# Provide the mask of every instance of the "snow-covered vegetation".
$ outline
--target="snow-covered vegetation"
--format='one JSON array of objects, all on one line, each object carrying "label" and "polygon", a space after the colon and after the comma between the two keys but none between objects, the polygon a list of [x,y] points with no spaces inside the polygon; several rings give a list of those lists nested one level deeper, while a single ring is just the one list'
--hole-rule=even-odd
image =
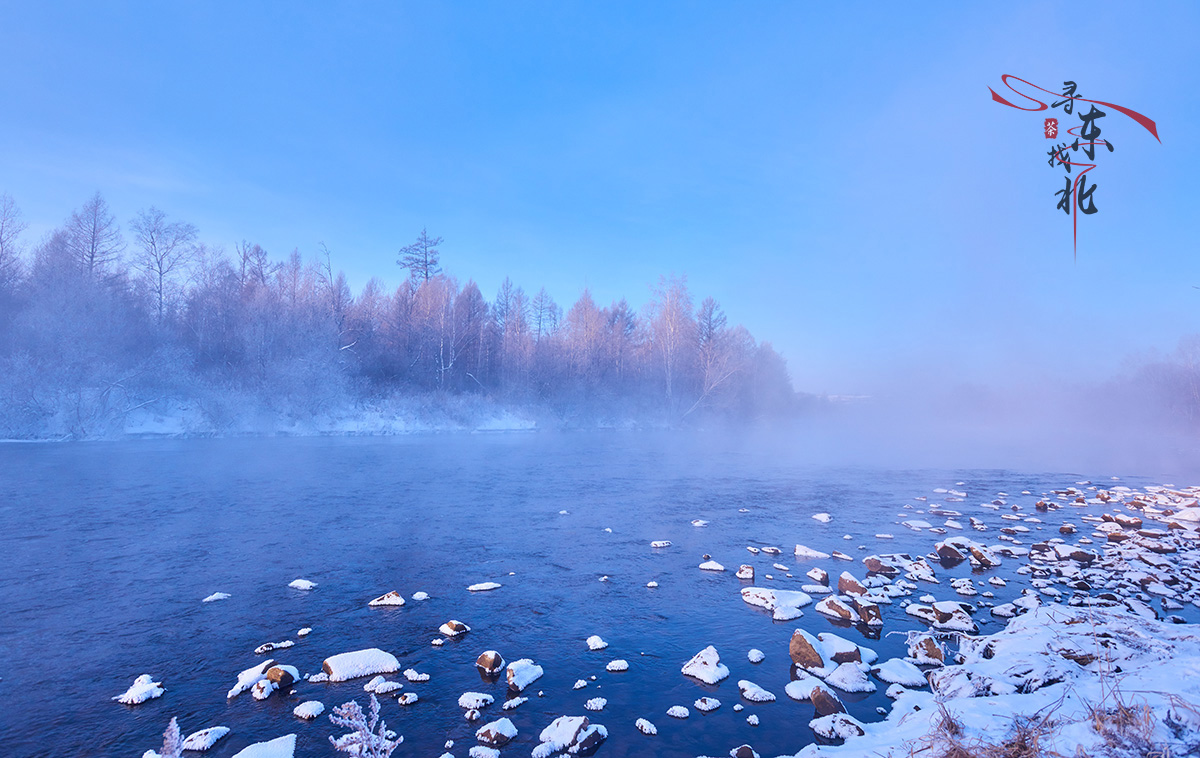
[{"label": "snow-covered vegetation", "polygon": [[603,307],[585,290],[565,312],[544,288],[532,295],[506,278],[490,302],[476,284],[442,272],[439,239],[422,233],[396,260],[379,260],[381,274],[399,263],[408,276],[394,291],[373,277],[355,294],[323,244],[306,260],[298,250],[279,257],[245,240],[229,251],[203,243],[196,227],[152,207],[121,224],[99,192],[38,241],[25,240],[22,214],[10,196],[0,194],[0,436],[11,438],[93,438],[132,434],[345,433],[385,434],[434,429],[505,429],[550,426],[668,424],[710,415],[745,418],[792,409],[795,399],[782,357],[740,326],[732,326],[711,297],[696,306],[683,278],[661,279],[640,311],[623,299]]}]

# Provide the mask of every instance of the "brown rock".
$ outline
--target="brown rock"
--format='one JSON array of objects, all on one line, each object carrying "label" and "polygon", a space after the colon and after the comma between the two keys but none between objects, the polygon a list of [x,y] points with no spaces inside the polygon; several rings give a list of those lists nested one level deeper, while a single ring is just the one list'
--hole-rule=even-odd
[{"label": "brown rock", "polygon": [[853,596],[863,596],[867,594],[867,589],[852,575],[848,572],[844,572],[839,576],[838,587],[838,593]]},{"label": "brown rock", "polygon": [[476,665],[481,672],[490,675],[496,675],[505,666],[505,662],[502,656],[496,651],[492,650],[488,650],[483,653],[477,658]]},{"label": "brown rock", "polygon": [[814,581],[821,584],[828,585],[829,579],[828,573],[826,570],[819,568],[814,568],[805,573],[806,575]]},{"label": "brown rock", "polygon": [[732,758],[758,758],[758,754],[747,744],[743,744],[732,750],[731,753]]},{"label": "brown rock", "polygon": [[833,617],[852,622],[855,620],[856,615],[851,607],[834,595],[830,595],[818,602],[815,608],[816,611],[828,617]]},{"label": "brown rock", "polygon": [[878,574],[890,577],[896,576],[900,573],[899,569],[888,563],[886,563],[877,556],[869,556],[863,559],[864,564],[870,574]]},{"label": "brown rock", "polygon": [[882,616],[878,604],[872,602],[860,600],[856,598],[851,601],[854,608],[859,615],[862,622],[870,626],[877,626],[882,625]]},{"label": "brown rock", "polygon": [[825,663],[820,654],[805,637],[801,631],[797,630],[793,635],[789,644],[789,653],[792,660],[795,664],[803,668],[823,668]]},{"label": "brown rock", "polygon": [[268,669],[265,674],[266,678],[272,682],[274,682],[279,690],[284,690],[294,685],[295,679],[291,673],[284,668],[275,666]]},{"label": "brown rock", "polygon": [[507,735],[497,731],[490,724],[483,727],[476,732],[476,739],[480,742],[490,747],[497,748],[508,743],[512,739]]},{"label": "brown rock", "polygon": [[925,657],[944,662],[944,653],[932,637],[925,637],[920,640],[918,644]]},{"label": "brown rock", "polygon": [[958,550],[955,546],[945,542],[941,542],[936,544],[936,551],[939,557],[943,562],[952,563],[957,563],[962,562],[965,558],[962,552]]},{"label": "brown rock", "polygon": [[1000,561],[995,556],[976,545],[971,545],[969,549],[972,555],[979,564],[985,568],[990,568],[1000,566]]},{"label": "brown rock", "polygon": [[1130,535],[1120,532],[1109,532],[1107,535],[1107,541],[1115,543],[1124,541],[1128,539]]},{"label": "brown rock", "polygon": [[1124,514],[1115,514],[1114,521],[1124,527],[1134,529],[1140,529],[1143,523],[1141,518]]},{"label": "brown rock", "polygon": [[606,738],[603,732],[595,729],[589,730],[585,728],[583,735],[572,749],[577,753],[586,755],[595,750]]},{"label": "brown rock", "polygon": [[811,696],[811,700],[818,718],[836,713],[845,713],[845,707],[837,696],[823,686],[818,685],[813,688]]},{"label": "brown rock", "polygon": [[1067,535],[1076,533],[1077,530],[1075,526],[1071,524],[1063,524],[1059,529],[1059,533]]}]

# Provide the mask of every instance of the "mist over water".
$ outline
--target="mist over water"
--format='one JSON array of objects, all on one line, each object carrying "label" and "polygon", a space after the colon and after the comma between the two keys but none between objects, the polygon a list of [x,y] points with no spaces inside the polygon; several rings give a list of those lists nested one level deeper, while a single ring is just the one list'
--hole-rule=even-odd
[{"label": "mist over water", "polygon": [[[291,696],[224,698],[237,673],[269,657],[311,673],[331,654],[378,645],[432,678],[427,684],[404,684],[421,699],[408,709],[384,700],[385,720],[407,738],[403,750],[436,755],[447,738],[469,748],[474,730],[455,703],[464,690],[488,692],[503,700],[504,686],[481,682],[472,662],[483,649],[496,648],[510,661],[529,656],[547,669],[521,708],[503,713],[493,704],[484,719],[511,716],[522,735],[510,751],[531,749],[533,736],[558,715],[585,713],[611,730],[601,756],[640,755],[649,746],[632,725],[641,716],[659,725],[656,755],[719,754],[747,740],[766,756],[795,752],[809,740],[810,705],[787,699],[787,642],[794,628],[835,632],[890,657],[904,654],[901,637],[867,638],[812,611],[786,624],[741,601],[732,571],[742,562],[757,565],[759,585],[798,589],[810,564],[794,562],[793,544],[850,552],[855,563],[815,562],[831,571],[862,572],[861,557],[874,552],[928,552],[934,537],[900,527],[905,501],[958,485],[969,495],[960,508],[993,519],[977,506],[1003,491],[1030,511],[1038,493],[1089,478],[1108,485],[1109,470],[910,468],[931,451],[872,436],[869,426],[861,437],[790,431],[597,432],[349,438],[178,440],[3,445],[0,449],[0,546],[9,568],[0,579],[0,643],[10,654],[0,687],[6,706],[0,737],[10,755],[136,755],[159,744],[168,719],[179,716],[185,732],[220,723],[235,730],[211,755],[226,758],[248,743],[296,731],[300,758],[329,755],[327,718],[302,723],[290,709],[311,697],[332,706],[364,695],[362,679],[340,684],[300,684]],[[714,689],[682,677],[681,664],[706,645],[716,645],[733,676]],[[110,701],[143,672],[164,683],[165,696],[131,708]],[[746,677],[778,695],[778,701],[735,713],[736,681]],[[677,723],[664,712],[707,693],[723,700],[721,710]],[[881,689],[872,695],[843,695],[856,718],[876,721],[875,707],[888,704]],[[394,609],[367,608],[367,600],[394,589],[409,597],[420,589],[433,597]],[[473,627],[470,634],[434,649],[437,626],[454,617]],[[897,606],[886,606],[886,631],[925,628]],[[1000,603],[1021,593],[1016,561],[997,572],[1011,583],[995,590]],[[298,640],[296,647],[257,657],[255,646],[285,639]],[[715,575],[696,568],[707,553],[730,569]],[[1082,511],[1042,514],[1047,532]],[[583,640],[596,633],[611,643],[602,653],[587,652]],[[618,657],[630,661],[628,673],[606,674],[603,664]],[[782,547],[779,557],[751,556],[745,545]],[[598,695],[610,700],[603,712],[587,713],[581,703]],[[308,594],[286,587],[296,577],[319,583]],[[468,593],[468,584],[499,581],[494,593]],[[982,611],[976,617],[986,632],[1003,625]],[[746,662],[751,646],[767,652],[764,664]],[[207,605],[199,600],[219,590],[233,597]],[[657,552],[648,543],[662,538],[675,544]],[[833,514],[829,525],[811,519],[819,511]],[[966,564],[939,576],[971,575]],[[760,727],[745,724],[747,713],[761,714]],[[294,636],[302,625],[315,629],[306,639]],[[771,567],[786,563],[795,579]],[[1154,483],[1134,476],[1121,484]]]}]

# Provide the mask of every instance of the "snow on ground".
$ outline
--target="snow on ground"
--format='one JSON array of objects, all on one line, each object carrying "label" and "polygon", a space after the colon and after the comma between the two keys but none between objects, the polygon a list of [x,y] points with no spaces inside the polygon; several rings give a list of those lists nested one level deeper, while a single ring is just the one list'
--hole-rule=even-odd
[{"label": "snow on ground", "polygon": [[908,756],[919,749],[932,748],[931,755],[947,753],[954,744],[998,744],[1015,738],[1015,728],[1035,736],[1041,754],[1140,755],[1153,748],[1158,754],[1185,755],[1200,750],[1200,715],[1192,704],[1200,702],[1200,636],[1190,627],[1143,618],[1123,608],[1073,608],[1058,606],[1038,608],[1011,621],[1004,630],[984,637],[963,637],[959,648],[964,662],[935,670],[930,677],[933,692],[901,691],[886,721],[861,725],[864,736],[850,736],[843,747],[809,745],[796,756]]}]

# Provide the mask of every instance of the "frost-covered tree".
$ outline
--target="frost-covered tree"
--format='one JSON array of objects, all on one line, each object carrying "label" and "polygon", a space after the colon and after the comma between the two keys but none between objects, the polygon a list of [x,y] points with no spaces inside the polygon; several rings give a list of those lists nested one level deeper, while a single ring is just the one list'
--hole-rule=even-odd
[{"label": "frost-covered tree", "polygon": [[663,373],[667,406],[673,406],[681,389],[681,383],[691,368],[695,352],[695,340],[696,326],[692,316],[692,301],[686,285],[686,277],[661,277],[658,284],[653,290],[653,298],[648,307],[651,345],[660,362]]},{"label": "frost-covered tree", "polygon": [[370,693],[370,716],[365,715],[357,701],[350,701],[334,708],[329,718],[335,725],[353,730],[338,738],[328,737],[335,750],[360,758],[389,758],[403,741],[403,737],[387,730],[386,725],[379,717],[380,705],[375,695]]},{"label": "frost-covered tree", "polygon": [[115,217],[98,191],[78,210],[72,214],[65,227],[67,243],[79,267],[91,277],[103,276],[114,265],[125,248],[125,242]]},{"label": "frost-covered tree", "polygon": [[557,330],[562,318],[562,309],[554,301],[543,286],[532,300],[532,322],[535,343],[540,342],[542,338],[551,335]]},{"label": "frost-covered tree", "polygon": [[[23,219],[9,196],[0,196],[0,437],[91,436],[122,429],[128,415],[147,405],[181,403],[196,407],[218,429],[271,415],[301,420],[398,395],[429,392],[485,394],[509,402],[535,402],[565,419],[654,413],[676,421],[714,414],[760,416],[791,407],[794,397],[782,357],[738,326],[731,327],[715,302],[706,299],[696,311],[683,278],[662,279],[640,311],[623,299],[602,308],[586,290],[566,316],[544,287],[531,299],[517,283],[507,278],[490,303],[471,279],[463,286],[440,270],[436,240],[423,231],[408,262],[411,275],[390,293],[375,279],[356,296],[323,245],[308,259],[297,249],[277,261],[260,245],[242,241],[229,254],[201,242],[194,228],[150,207],[131,221],[133,255],[122,261],[122,235],[104,199],[98,194],[35,245],[22,246]],[[1174,388],[1186,372],[1161,371]]]},{"label": "frost-covered tree", "polygon": [[0,293],[6,290],[19,278],[21,265],[20,256],[23,251],[19,237],[28,226],[10,194],[0,194]]},{"label": "frost-covered tree", "polygon": [[409,270],[411,277],[422,282],[427,282],[433,277],[441,273],[439,245],[444,241],[442,237],[429,237],[424,227],[415,242],[402,248],[399,252],[398,265]]},{"label": "frost-covered tree", "polygon": [[194,254],[198,231],[193,224],[177,221],[168,221],[165,213],[153,206],[139,212],[130,225],[138,249],[133,263],[141,272],[147,284],[154,303],[157,322],[163,322],[169,299],[175,292],[178,279]]}]

